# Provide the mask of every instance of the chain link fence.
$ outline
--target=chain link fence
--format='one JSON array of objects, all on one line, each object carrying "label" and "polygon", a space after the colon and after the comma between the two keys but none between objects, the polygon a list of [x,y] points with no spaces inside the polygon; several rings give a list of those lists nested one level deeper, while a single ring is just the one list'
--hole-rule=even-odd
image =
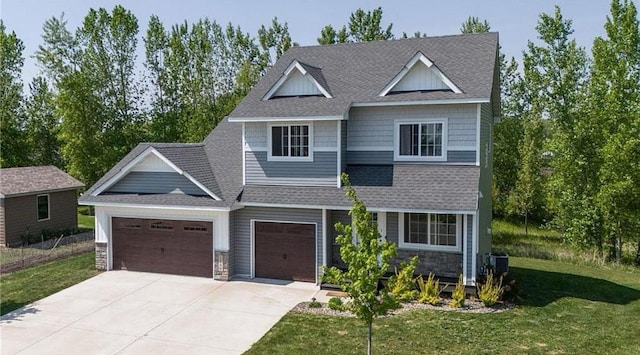
[{"label": "chain link fence", "polygon": [[50,239],[40,243],[14,248],[0,248],[0,274],[12,272],[20,269],[58,259],[94,250],[94,232],[90,231],[82,233]]}]

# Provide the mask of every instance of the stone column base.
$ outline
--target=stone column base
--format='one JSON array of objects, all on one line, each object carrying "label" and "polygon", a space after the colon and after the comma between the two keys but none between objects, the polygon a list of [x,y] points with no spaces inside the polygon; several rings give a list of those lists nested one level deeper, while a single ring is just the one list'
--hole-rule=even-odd
[{"label": "stone column base", "polygon": [[99,270],[107,270],[107,247],[108,249],[107,243],[101,242],[96,242],[95,245],[95,249],[96,269]]},{"label": "stone column base", "polygon": [[214,280],[227,281],[229,280],[229,256],[227,251],[214,251]]}]

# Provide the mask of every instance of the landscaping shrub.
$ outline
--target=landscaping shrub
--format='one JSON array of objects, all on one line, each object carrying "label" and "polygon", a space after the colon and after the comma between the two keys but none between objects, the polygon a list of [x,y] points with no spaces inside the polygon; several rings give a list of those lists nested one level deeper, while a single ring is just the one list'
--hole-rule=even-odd
[{"label": "landscaping shrub", "polygon": [[478,285],[478,298],[482,301],[484,305],[489,307],[497,303],[501,296],[503,292],[502,283],[503,278],[501,277],[497,280],[492,272],[488,272],[484,283]]},{"label": "landscaping shrub", "polygon": [[320,308],[322,307],[322,303],[318,302],[315,297],[313,297],[308,305],[309,308]]},{"label": "landscaping shrub", "polygon": [[345,306],[341,298],[339,297],[332,297],[328,302],[328,307],[333,310],[340,311],[344,311],[346,307]]},{"label": "landscaping shrub", "polygon": [[402,261],[399,272],[396,268],[395,274],[389,278],[388,287],[390,293],[400,301],[405,302],[411,301],[416,298],[418,293],[415,289],[416,278],[414,276],[418,261],[418,257],[414,256],[408,263]]},{"label": "landscaping shrub", "polygon": [[454,290],[452,293],[452,298],[450,302],[450,306],[453,307],[457,308],[461,308],[464,306],[466,295],[463,279],[463,275],[461,274],[460,273],[458,281]]},{"label": "landscaping shrub", "polygon": [[440,300],[440,295],[441,291],[439,285],[439,279],[436,279],[432,272],[430,273],[426,282],[421,275],[418,279],[418,285],[419,289],[418,302],[423,303],[427,303],[433,305],[437,305]]}]

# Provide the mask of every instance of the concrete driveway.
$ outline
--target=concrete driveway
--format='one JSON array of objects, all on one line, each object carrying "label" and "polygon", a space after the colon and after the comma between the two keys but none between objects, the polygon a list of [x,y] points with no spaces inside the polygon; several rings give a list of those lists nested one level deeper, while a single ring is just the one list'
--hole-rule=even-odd
[{"label": "concrete driveway", "polygon": [[310,300],[319,291],[315,285],[306,283],[285,283],[237,281],[223,282],[201,278],[111,270],[1,317],[0,344],[2,354],[233,354],[245,352],[297,303]]}]

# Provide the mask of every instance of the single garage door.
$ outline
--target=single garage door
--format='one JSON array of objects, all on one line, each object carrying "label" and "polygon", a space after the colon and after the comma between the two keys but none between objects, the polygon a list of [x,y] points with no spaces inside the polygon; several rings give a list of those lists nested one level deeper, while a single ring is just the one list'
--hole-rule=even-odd
[{"label": "single garage door", "polygon": [[266,222],[255,222],[255,273],[256,277],[312,282],[316,282],[315,267],[315,238],[315,224],[301,224]]},{"label": "single garage door", "polygon": [[113,268],[116,269],[206,277],[213,278],[213,258],[212,223],[207,222],[122,218],[112,218],[112,236]]}]

